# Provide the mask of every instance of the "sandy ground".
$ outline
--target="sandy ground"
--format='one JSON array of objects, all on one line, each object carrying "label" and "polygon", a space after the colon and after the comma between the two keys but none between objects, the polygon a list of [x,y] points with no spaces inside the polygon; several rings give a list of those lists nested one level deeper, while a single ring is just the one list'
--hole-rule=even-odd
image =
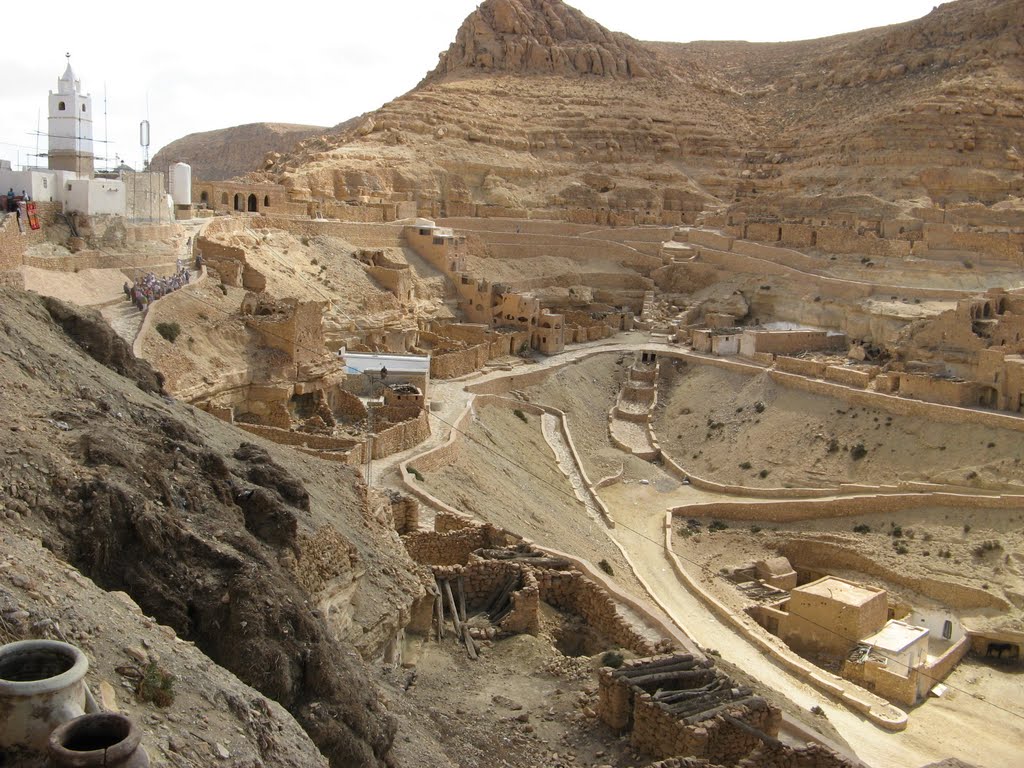
[{"label": "sandy ground", "polygon": [[123,286],[127,279],[121,269],[86,269],[75,272],[60,272],[25,266],[23,270],[26,289],[44,295],[51,296],[83,306],[91,306],[108,302],[124,297]]},{"label": "sandy ground", "polygon": [[632,749],[627,740],[618,738],[594,717],[597,696],[595,675],[602,653],[592,647],[584,650],[591,655],[562,654],[566,635],[573,636],[579,627],[544,605],[540,636],[519,635],[495,642],[485,641],[478,661],[469,661],[464,648],[449,636],[440,642],[432,639],[419,642],[416,670],[398,669],[389,674],[392,684],[392,707],[428,713],[427,717],[409,718],[419,725],[424,720],[441,735],[441,754],[416,749],[427,739],[396,740],[395,755],[406,768],[434,768],[451,765],[463,768],[517,768],[615,765],[623,767],[645,765],[650,761]]},{"label": "sandy ground", "polygon": [[[725,483],[757,487],[834,487],[840,482],[891,483],[899,481],[926,481],[967,486],[1001,488],[1012,485],[1024,490],[1024,443],[1020,433],[972,424],[953,425],[924,418],[894,415],[882,410],[849,405],[838,399],[806,393],[775,384],[766,374],[747,375],[703,365],[665,363],[662,369],[655,429],[665,452],[698,476]],[[860,460],[854,458],[856,445],[863,445],[866,452]]]}]

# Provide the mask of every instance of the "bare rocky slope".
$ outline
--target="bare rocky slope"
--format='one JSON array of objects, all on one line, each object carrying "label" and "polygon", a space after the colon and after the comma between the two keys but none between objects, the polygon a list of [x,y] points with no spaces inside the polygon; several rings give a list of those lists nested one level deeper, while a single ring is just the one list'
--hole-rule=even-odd
[{"label": "bare rocky slope", "polygon": [[1021,141],[1024,130],[1024,2],[1020,0],[963,0],[939,6],[921,20],[817,40],[771,44],[734,42],[646,43],[609,31],[559,0],[488,0],[469,16],[435,70],[415,89],[365,117],[351,130],[309,141],[274,162],[265,178],[286,184],[295,199],[394,195],[436,205],[440,215],[474,215],[481,205],[509,215],[529,213],[596,223],[691,221],[698,211],[740,203],[777,209],[780,199],[794,198],[813,206],[818,196],[867,195],[889,201],[945,203],[977,200],[988,205],[1023,195]]},{"label": "bare rocky slope", "polygon": [[324,133],[326,129],[322,127],[277,123],[255,123],[190,134],[165,145],[152,159],[151,168],[164,173],[171,164],[182,162],[191,165],[196,178],[208,181],[229,179],[262,169],[265,157],[270,153],[290,151],[301,140]]},{"label": "bare rocky slope", "polygon": [[147,613],[197,645],[209,658],[290,711],[334,767],[384,765],[397,728],[364,661],[380,657],[422,586],[393,529],[386,502],[367,497],[353,471],[259,441],[192,408],[161,396],[161,380],[92,312],[6,288],[0,294],[0,407],[6,435],[0,462],[0,534],[18,541],[34,538],[102,588],[126,592]]}]

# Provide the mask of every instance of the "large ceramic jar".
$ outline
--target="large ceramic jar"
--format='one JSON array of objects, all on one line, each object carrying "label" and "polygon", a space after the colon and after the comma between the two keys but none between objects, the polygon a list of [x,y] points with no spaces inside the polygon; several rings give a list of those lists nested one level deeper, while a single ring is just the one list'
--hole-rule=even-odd
[{"label": "large ceramic jar", "polygon": [[66,643],[48,640],[26,640],[0,646],[0,749],[25,748],[43,753],[46,749],[49,736],[56,727],[84,713],[86,702],[85,675],[88,669],[88,660],[79,649]]},{"label": "large ceramic jar", "polygon": [[140,745],[141,735],[136,725],[127,717],[118,713],[100,713],[83,715],[60,726],[50,735],[48,749],[53,768],[148,768],[150,761],[144,748]]}]

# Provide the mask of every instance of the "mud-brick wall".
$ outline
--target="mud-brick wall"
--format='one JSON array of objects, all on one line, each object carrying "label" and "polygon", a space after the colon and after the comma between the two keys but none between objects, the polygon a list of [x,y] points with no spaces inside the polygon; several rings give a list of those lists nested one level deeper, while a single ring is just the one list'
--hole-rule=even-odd
[{"label": "mud-brick wall", "polygon": [[808,360],[785,356],[777,356],[775,359],[775,365],[778,370],[805,376],[819,377],[824,377],[825,371],[828,366],[826,363],[814,360]]},{"label": "mud-brick wall", "polygon": [[838,383],[859,388],[865,388],[880,369],[876,366],[869,369],[861,369],[845,366],[838,366],[832,365],[825,368],[825,378]]},{"label": "mud-brick wall", "polygon": [[409,496],[403,496],[393,499],[390,506],[395,530],[401,535],[416,531],[419,524],[419,502],[416,498]]},{"label": "mud-brick wall", "polygon": [[[654,702],[649,693],[634,697],[633,724],[631,742],[637,749],[660,758],[675,756],[692,756],[705,758],[712,762],[730,765],[748,754],[761,743],[759,738],[717,716],[699,723],[689,725]],[[755,699],[725,710],[733,717],[769,735],[777,733],[782,714],[760,699]]]},{"label": "mud-brick wall", "polygon": [[654,643],[642,635],[616,610],[617,604],[605,590],[576,571],[565,572],[549,570],[542,573],[539,579],[541,599],[554,607],[580,616],[589,626],[619,646],[641,655],[654,654]]},{"label": "mud-brick wall", "polygon": [[414,531],[402,537],[403,544],[411,558],[419,563],[427,565],[464,565],[468,563],[472,552],[487,545],[488,537],[486,531],[481,527],[468,527],[441,533],[430,531]]},{"label": "mud-brick wall", "polygon": [[427,413],[422,410],[417,417],[390,427],[377,433],[373,439],[373,458],[380,459],[416,446],[428,438],[430,434],[430,428]]},{"label": "mud-brick wall", "polygon": [[466,349],[436,355],[431,357],[430,376],[436,379],[450,379],[465,375],[481,369],[490,358],[490,344],[482,343]]},{"label": "mud-brick wall", "polygon": [[448,512],[439,510],[435,513],[434,528],[436,532],[442,533],[459,530],[469,527],[480,527],[476,522],[465,517],[455,515]]},{"label": "mud-brick wall", "polygon": [[599,718],[610,728],[618,733],[623,733],[627,731],[632,720],[633,704],[632,690],[627,680],[614,678],[613,669],[609,667],[604,667],[599,670],[598,681],[598,700],[596,711]]}]

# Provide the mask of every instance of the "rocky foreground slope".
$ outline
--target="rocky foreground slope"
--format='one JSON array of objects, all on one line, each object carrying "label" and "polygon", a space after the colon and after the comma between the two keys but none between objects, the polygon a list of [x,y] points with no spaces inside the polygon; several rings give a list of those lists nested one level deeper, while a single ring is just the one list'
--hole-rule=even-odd
[{"label": "rocky foreground slope", "polygon": [[265,178],[285,184],[295,199],[377,197],[418,200],[440,215],[540,215],[599,223],[692,221],[699,211],[751,200],[865,194],[889,200],[942,204],[969,201],[992,204],[1023,195],[1021,141],[1024,129],[1024,2],[1020,0],[960,0],[940,6],[918,21],[817,40],[772,44],[732,42],[646,43],[609,31],[559,0],[488,0],[469,16],[435,70],[414,90],[369,115],[350,131],[305,141],[275,162]]},{"label": "rocky foreground slope", "polygon": [[[0,410],[5,436],[0,462],[0,530],[7,554],[19,558],[3,565],[4,629],[30,635],[47,626],[9,606],[8,585],[25,587],[33,578],[25,573],[33,539],[105,590],[125,591],[142,611],[195,645],[213,661],[291,712],[333,766],[384,765],[397,727],[362,659],[378,658],[394,638],[403,615],[422,588],[390,522],[387,501],[366,497],[353,471],[261,442],[192,408],[161,396],[161,381],[148,364],[137,360],[97,315],[28,293],[0,290]],[[266,764],[301,765],[308,746],[275,756]],[[81,619],[86,628],[110,623],[103,612]],[[186,725],[170,725],[171,733],[189,741]],[[98,654],[87,631],[82,641],[87,654]],[[306,738],[293,729],[279,744]]]}]

